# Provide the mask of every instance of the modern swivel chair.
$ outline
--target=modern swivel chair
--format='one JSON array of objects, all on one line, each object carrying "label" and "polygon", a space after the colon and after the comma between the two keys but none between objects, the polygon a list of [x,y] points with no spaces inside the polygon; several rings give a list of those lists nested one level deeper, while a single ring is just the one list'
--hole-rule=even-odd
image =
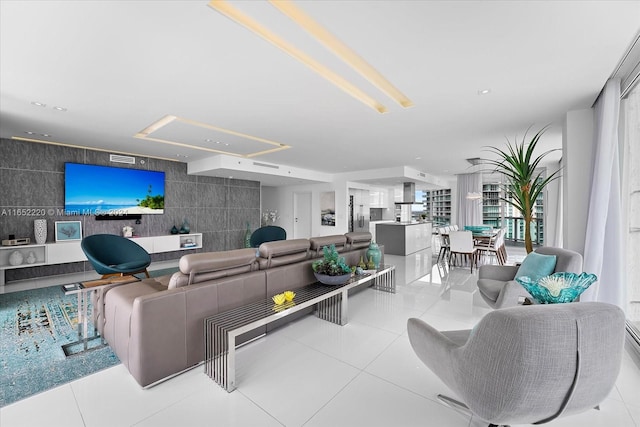
[{"label": "modern swivel chair", "polygon": [[96,234],[84,237],[81,243],[81,247],[89,261],[97,272],[104,278],[111,276],[118,276],[133,275],[139,273],[145,273],[146,277],[150,277],[148,273],[147,268],[151,262],[150,256],[145,249],[130,239],[115,235],[109,234]]},{"label": "modern swivel chair", "polygon": [[[481,265],[478,271],[478,279],[477,284],[480,295],[490,307],[495,308],[511,307],[517,305],[522,297],[532,298],[531,296],[515,279],[519,266]],[[544,255],[555,255],[557,258],[554,272],[565,272],[582,273],[582,255],[574,251],[566,249],[551,247],[540,247],[534,252]]]},{"label": "modern swivel chair", "polygon": [[438,394],[439,399],[450,405],[466,409],[491,425],[544,423],[559,417],[574,414],[597,407],[608,395],[614,386],[620,370],[625,334],[625,317],[621,309],[613,305],[595,302],[523,306],[491,311],[472,330],[440,332],[421,320],[413,318],[408,320],[408,334],[411,345],[421,361],[439,377],[463,402]]},{"label": "modern swivel chair", "polygon": [[282,228],[278,226],[264,226],[257,229],[252,233],[250,239],[250,243],[251,247],[258,248],[262,243],[266,242],[282,240],[286,240],[286,231]]}]

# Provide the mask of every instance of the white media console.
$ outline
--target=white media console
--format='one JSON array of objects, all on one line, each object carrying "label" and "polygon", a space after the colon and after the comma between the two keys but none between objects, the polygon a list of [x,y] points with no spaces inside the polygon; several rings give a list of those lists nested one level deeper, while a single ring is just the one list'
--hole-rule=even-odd
[{"label": "white media console", "polygon": [[[44,265],[50,265],[84,261],[88,261],[81,248],[81,240],[76,241],[10,246],[0,246],[0,286],[5,286],[5,270],[9,269],[22,268]],[[149,253],[159,253],[202,248],[202,233],[193,233],[189,234],[183,234],[130,238],[141,246]],[[16,251],[21,255],[14,255]],[[13,264],[10,260],[13,255]],[[20,263],[15,262],[21,259]]]}]

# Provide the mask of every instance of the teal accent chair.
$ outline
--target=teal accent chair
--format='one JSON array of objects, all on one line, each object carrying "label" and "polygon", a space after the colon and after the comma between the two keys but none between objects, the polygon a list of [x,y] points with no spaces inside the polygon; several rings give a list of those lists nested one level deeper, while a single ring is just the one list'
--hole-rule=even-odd
[{"label": "teal accent chair", "polygon": [[262,243],[266,242],[282,240],[286,240],[286,231],[282,228],[278,226],[264,226],[259,228],[253,232],[250,238],[250,243],[252,248],[258,248]]},{"label": "teal accent chair", "polygon": [[83,238],[80,246],[97,273],[101,274],[103,278],[114,276],[120,276],[133,275],[139,273],[145,273],[146,277],[150,277],[147,268],[151,262],[151,258],[147,251],[130,239],[115,235],[109,234],[95,234]]}]

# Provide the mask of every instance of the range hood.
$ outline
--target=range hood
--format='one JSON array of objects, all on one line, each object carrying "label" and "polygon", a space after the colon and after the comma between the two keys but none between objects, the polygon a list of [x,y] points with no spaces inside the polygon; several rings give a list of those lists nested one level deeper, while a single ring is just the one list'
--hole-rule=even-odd
[{"label": "range hood", "polygon": [[400,202],[396,202],[396,204],[415,204],[415,183],[413,182],[404,182],[403,185],[402,199]]}]

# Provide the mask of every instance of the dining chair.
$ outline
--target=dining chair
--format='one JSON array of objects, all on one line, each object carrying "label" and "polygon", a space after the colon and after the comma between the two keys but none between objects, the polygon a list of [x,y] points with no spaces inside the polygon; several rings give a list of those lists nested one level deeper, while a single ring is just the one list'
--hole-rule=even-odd
[{"label": "dining chair", "polygon": [[447,255],[449,251],[449,236],[448,231],[445,226],[438,229],[438,235],[440,242],[440,248],[437,260],[437,263],[441,259],[446,260]]},{"label": "dining chair", "polygon": [[479,240],[476,244],[476,248],[478,252],[478,259],[482,256],[488,256],[496,258],[496,262],[500,265],[504,265],[507,260],[503,258],[503,254],[502,250],[504,245],[504,229],[500,229],[496,234],[489,239]]},{"label": "dining chair", "polygon": [[463,256],[469,260],[471,271],[473,274],[473,267],[475,263],[477,267],[477,249],[473,242],[472,231],[453,231],[449,233],[449,253],[450,251],[449,260],[449,267],[452,263],[452,259],[455,255],[454,264],[456,261],[458,255]]}]

